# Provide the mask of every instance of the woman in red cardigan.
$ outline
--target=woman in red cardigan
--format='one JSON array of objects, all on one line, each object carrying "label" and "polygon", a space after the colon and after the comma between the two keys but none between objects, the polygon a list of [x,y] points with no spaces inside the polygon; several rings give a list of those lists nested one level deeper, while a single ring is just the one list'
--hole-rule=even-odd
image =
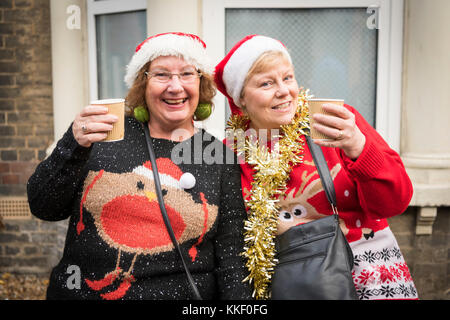
[{"label": "woman in red cardigan", "polygon": [[[417,299],[417,291],[395,238],[389,227],[386,219],[400,214],[406,210],[413,193],[412,185],[399,156],[352,106],[329,104],[324,106],[329,115],[314,115],[316,130],[336,139],[331,141],[314,140],[322,149],[335,185],[341,228],[351,246],[354,256],[353,280],[359,299]],[[260,141],[269,141],[269,149],[277,147],[279,152],[288,159],[297,159],[289,162],[290,167],[284,180],[286,192],[269,200],[278,200],[276,206],[267,205],[268,210],[277,210],[278,221],[273,231],[273,238],[293,226],[324,217],[332,213],[304,136],[309,125],[307,108],[308,94],[298,88],[290,55],[284,45],[280,41],[260,35],[252,35],[241,39],[215,68],[215,80],[218,88],[228,99],[232,114],[229,124],[232,130],[240,129],[247,133],[254,131]],[[247,156],[241,164],[242,187],[249,215],[253,206],[262,206],[261,191],[255,186],[264,184],[259,171],[264,165],[257,166],[257,160],[249,161]],[[246,142],[234,147],[239,154],[255,151],[255,145],[247,138]],[[288,135],[296,140],[296,148],[292,149],[292,144],[282,140]],[[266,168],[277,171],[277,161]],[[266,258],[270,260],[275,256],[268,250]],[[279,131],[282,135],[275,139],[271,134]],[[248,241],[246,250],[251,250],[251,245]],[[254,280],[258,277],[254,274],[248,278]],[[265,293],[259,297],[267,297],[268,286]],[[266,247],[271,248],[270,244],[264,243]],[[266,273],[266,278],[270,278],[270,273]],[[255,281],[255,289],[259,284]]]}]

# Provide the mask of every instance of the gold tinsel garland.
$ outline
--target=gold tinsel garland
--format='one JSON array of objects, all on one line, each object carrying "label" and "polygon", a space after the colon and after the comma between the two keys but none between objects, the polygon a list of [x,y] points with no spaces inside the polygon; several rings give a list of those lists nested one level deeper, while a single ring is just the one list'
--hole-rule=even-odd
[{"label": "gold tinsel garland", "polygon": [[[253,166],[254,172],[250,198],[246,200],[246,204],[249,209],[249,214],[244,226],[245,245],[243,255],[247,260],[246,265],[250,273],[244,280],[254,284],[253,296],[257,299],[266,299],[270,297],[269,287],[274,268],[277,262],[275,255],[275,244],[274,240],[276,235],[278,219],[278,195],[284,193],[293,166],[303,162],[304,141],[300,137],[308,133],[309,127],[308,91],[301,90],[298,97],[298,107],[291,124],[281,126],[280,135],[275,138],[274,145],[270,151],[265,144],[260,144],[255,131],[247,130],[250,122],[248,116],[232,115],[228,123],[227,131],[231,136],[233,142],[230,146],[235,149],[239,157],[244,157],[246,162]],[[242,132],[246,133],[244,143],[239,143],[242,139]],[[230,136],[226,138],[230,142]]]}]

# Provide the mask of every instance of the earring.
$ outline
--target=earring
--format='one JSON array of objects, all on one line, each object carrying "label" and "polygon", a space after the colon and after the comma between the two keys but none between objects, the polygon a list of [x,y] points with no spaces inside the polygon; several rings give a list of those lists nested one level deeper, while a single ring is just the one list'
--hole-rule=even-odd
[{"label": "earring", "polygon": [[201,121],[206,119],[211,115],[212,111],[212,105],[209,103],[199,103],[195,111],[194,116],[194,120]]},{"label": "earring", "polygon": [[136,119],[141,122],[147,122],[149,119],[149,113],[147,108],[143,106],[139,106],[135,108],[134,108],[133,112]]}]

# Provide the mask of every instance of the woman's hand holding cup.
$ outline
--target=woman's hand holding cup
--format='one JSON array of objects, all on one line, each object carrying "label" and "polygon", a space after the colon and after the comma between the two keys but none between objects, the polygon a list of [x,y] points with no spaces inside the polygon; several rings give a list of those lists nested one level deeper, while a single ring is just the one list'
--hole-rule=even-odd
[{"label": "woman's hand holding cup", "polygon": [[109,110],[107,107],[99,105],[88,105],[82,109],[82,111],[76,116],[72,126],[73,135],[78,144],[84,147],[90,147],[92,143],[99,142],[105,139],[109,131],[113,130],[113,124],[118,121],[118,117],[112,114],[108,114]]},{"label": "woman's hand holding cup", "polygon": [[355,116],[342,105],[331,102],[322,103],[323,113],[317,112],[311,112],[312,122],[311,129],[328,137],[330,139],[316,139],[313,134],[313,137],[315,143],[321,146],[328,147],[341,148],[348,158],[354,159],[358,158],[365,146],[365,137],[359,129],[355,122]]}]

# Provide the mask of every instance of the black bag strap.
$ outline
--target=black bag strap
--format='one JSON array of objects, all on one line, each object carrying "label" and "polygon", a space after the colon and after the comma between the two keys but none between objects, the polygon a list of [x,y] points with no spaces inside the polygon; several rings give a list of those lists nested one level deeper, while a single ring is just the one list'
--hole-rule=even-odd
[{"label": "black bag strap", "polygon": [[153,148],[150,136],[150,132],[147,123],[142,123],[144,131],[151,162],[155,185],[158,201],[160,209],[165,225],[173,244],[177,251],[180,257],[188,279],[195,296],[197,300],[202,300],[201,296],[189,270],[187,266],[176,238],[171,225],[165,208],[158,171],[156,163],[156,159]]},{"label": "black bag strap", "polygon": [[336,195],[335,192],[334,185],[329,169],[322,151],[321,147],[315,144],[310,136],[306,136],[307,143],[313,158],[315,164],[322,182],[326,195],[328,200],[331,205],[334,214],[338,214],[337,211]]}]

